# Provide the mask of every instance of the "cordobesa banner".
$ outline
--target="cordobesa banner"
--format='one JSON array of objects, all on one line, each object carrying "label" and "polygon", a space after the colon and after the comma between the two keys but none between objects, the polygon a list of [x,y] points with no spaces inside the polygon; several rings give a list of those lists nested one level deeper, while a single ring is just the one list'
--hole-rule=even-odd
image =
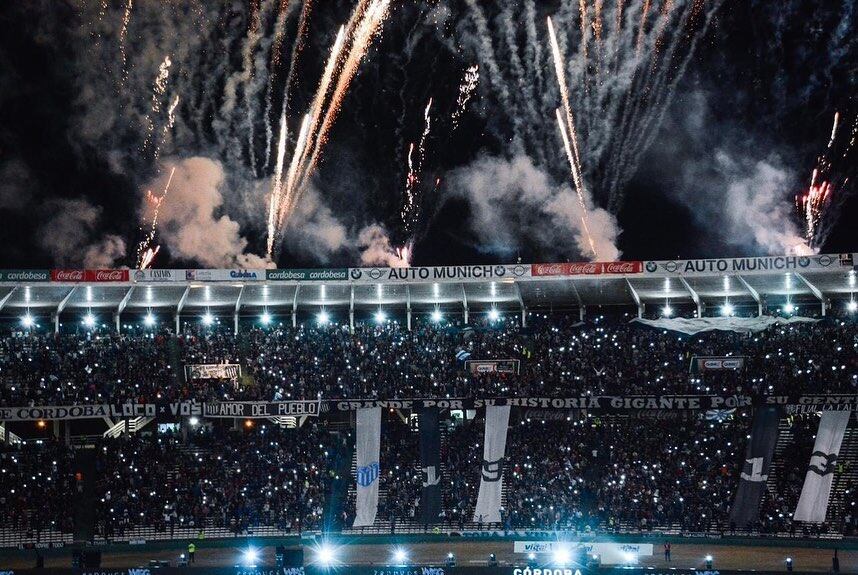
[{"label": "cordobesa banner", "polygon": [[171,419],[190,416],[210,418],[268,418],[288,416],[300,417],[305,416],[316,417],[327,413],[352,411],[368,408],[415,410],[426,408],[453,409],[480,409],[490,406],[510,406],[514,408],[568,410],[580,410],[604,413],[635,413],[642,412],[661,413],[775,406],[787,413],[806,413],[822,411],[858,411],[858,395],[788,395],[753,397],[746,395],[662,395],[551,397],[370,399],[337,399],[297,400],[270,402],[231,401],[198,403],[193,401],[161,403],[94,404],[65,406],[40,406],[0,407],[0,421],[72,420],[109,418],[114,420],[140,417]]}]

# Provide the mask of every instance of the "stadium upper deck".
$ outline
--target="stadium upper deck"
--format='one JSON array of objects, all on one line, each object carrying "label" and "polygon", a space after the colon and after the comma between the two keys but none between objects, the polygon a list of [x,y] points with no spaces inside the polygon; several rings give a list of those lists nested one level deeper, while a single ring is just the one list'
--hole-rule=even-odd
[{"label": "stadium upper deck", "polygon": [[263,269],[35,270],[0,270],[0,314],[13,316],[29,313],[50,316],[58,329],[61,314],[85,310],[111,313],[118,328],[122,313],[168,312],[174,316],[178,330],[179,318],[209,311],[238,317],[266,310],[289,313],[295,323],[298,312],[348,308],[352,322],[356,313],[370,313],[380,308],[404,311],[410,323],[412,313],[426,313],[436,309],[447,312],[477,313],[496,308],[502,311],[521,311],[546,307],[583,310],[587,306],[634,306],[642,316],[648,305],[683,306],[699,316],[717,315],[725,304],[746,310],[743,315],[762,314],[766,307],[809,305],[821,316],[838,304],[854,301],[857,253],[688,260],[564,263],[391,268]]}]

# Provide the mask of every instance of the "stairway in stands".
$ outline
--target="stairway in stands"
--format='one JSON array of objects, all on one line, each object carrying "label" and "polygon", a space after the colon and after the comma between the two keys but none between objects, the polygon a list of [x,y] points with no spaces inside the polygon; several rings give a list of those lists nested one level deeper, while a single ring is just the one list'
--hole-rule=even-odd
[{"label": "stairway in stands", "polygon": [[183,389],[186,381],[185,378],[184,364],[182,358],[182,350],[177,337],[174,335],[170,337],[168,344],[168,355],[171,367],[173,371],[177,390],[178,389]]},{"label": "stairway in stands", "polygon": [[331,468],[335,476],[330,479],[329,488],[324,518],[324,524],[327,529],[335,531],[343,530],[342,519],[342,514],[348,500],[348,496],[353,477],[354,453],[354,439],[353,434],[349,432],[349,425],[340,428],[330,429],[333,451],[331,461]]},{"label": "stairway in stands", "polygon": [[78,448],[75,452],[74,470],[76,474],[80,473],[82,477],[82,491],[74,500],[73,508],[74,520],[74,541],[79,542],[91,541],[95,533],[96,492],[95,485],[97,476],[96,459],[96,450],[89,448]]}]

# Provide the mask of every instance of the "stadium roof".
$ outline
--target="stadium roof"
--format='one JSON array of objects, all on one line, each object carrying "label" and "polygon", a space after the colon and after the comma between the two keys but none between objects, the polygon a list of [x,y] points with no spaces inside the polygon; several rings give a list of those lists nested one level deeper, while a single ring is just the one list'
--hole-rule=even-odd
[{"label": "stadium roof", "polygon": [[0,270],[0,315],[17,315],[29,309],[32,313],[53,315],[90,310],[115,314],[154,311],[191,315],[210,311],[217,314],[244,315],[267,309],[294,314],[310,309],[346,308],[354,312],[391,308],[423,313],[436,309],[482,312],[494,307],[509,310],[614,305],[636,306],[641,314],[645,305],[686,305],[702,310],[728,301],[734,306],[749,305],[761,309],[765,305],[821,303],[852,298],[856,289],[856,253],[815,255],[810,257],[782,256],[688,260],[457,266],[426,268],[357,268],[260,270]]}]

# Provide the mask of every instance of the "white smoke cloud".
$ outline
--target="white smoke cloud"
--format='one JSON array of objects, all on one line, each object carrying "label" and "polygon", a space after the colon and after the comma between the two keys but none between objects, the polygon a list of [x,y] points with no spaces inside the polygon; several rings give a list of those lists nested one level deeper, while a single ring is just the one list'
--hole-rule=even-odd
[{"label": "white smoke cloud", "polygon": [[[226,179],[222,163],[203,157],[193,157],[177,161],[163,163],[160,177],[150,184],[149,189],[160,194],[166,185],[170,171],[175,165],[175,173],[167,196],[161,205],[158,222],[158,236],[169,248],[175,256],[195,261],[205,267],[274,267],[269,259],[245,252],[249,242],[240,234],[240,224],[222,213],[224,200],[221,189]],[[142,209],[150,222],[152,215],[152,205],[143,198]]]},{"label": "white smoke cloud", "polygon": [[362,265],[369,266],[406,267],[410,265],[406,257],[402,257],[392,245],[386,230],[380,224],[371,224],[360,230],[357,240],[357,246],[360,251],[360,260]]},{"label": "white smoke cloud", "polygon": [[329,263],[331,255],[351,244],[346,228],[333,214],[331,210],[323,201],[318,191],[314,186],[310,185],[305,191],[291,216],[288,224],[284,232],[284,246],[291,252],[309,255],[321,263]]},{"label": "white smoke cloud", "polygon": [[771,254],[809,255],[815,252],[807,243],[792,218],[792,205],[788,198],[791,185],[795,180],[794,175],[782,166],[776,157],[766,160],[754,161],[743,158],[737,160],[724,151],[718,151],[715,158],[719,172],[726,181],[723,216],[729,226],[726,238],[729,242],[742,246],[749,246]]},{"label": "white smoke cloud", "polygon": [[126,245],[121,237],[111,234],[97,237],[102,209],[82,199],[61,199],[51,201],[46,205],[47,221],[38,231],[39,244],[53,255],[58,264],[64,266],[82,266],[88,268],[112,268],[126,253]]},{"label": "white smoke cloud", "polygon": [[[594,257],[582,225],[582,209],[575,193],[568,185],[557,185],[525,155],[518,155],[510,159],[484,156],[467,166],[453,171],[446,181],[453,193],[463,196],[470,201],[473,219],[472,224],[484,243],[499,243],[512,250],[526,240],[537,242],[544,254],[554,257]],[[616,260],[620,254],[615,243],[620,232],[615,217],[601,208],[595,208],[588,212],[590,230],[599,260]],[[584,197],[588,205],[593,205],[590,197]]]}]

